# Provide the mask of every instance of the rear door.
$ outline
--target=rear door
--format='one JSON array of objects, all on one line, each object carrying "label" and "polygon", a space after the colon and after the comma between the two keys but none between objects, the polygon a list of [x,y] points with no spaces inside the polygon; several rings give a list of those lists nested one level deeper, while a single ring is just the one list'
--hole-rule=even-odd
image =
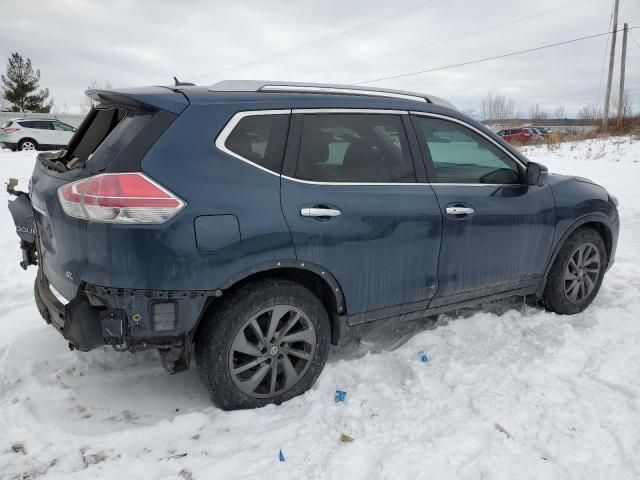
[{"label": "rear door", "polygon": [[412,151],[420,155],[414,138],[411,146],[404,127],[409,117],[401,112],[344,110],[294,111],[293,120],[283,174],[281,190],[282,207],[293,238],[298,260],[317,264],[334,275],[345,295],[350,324],[424,309],[437,288],[437,265],[441,233],[441,215],[432,187],[426,183],[424,170],[416,171]]},{"label": "rear door", "polygon": [[431,306],[439,306],[490,294],[522,288],[537,284],[543,274],[555,231],[555,202],[549,186],[530,186],[523,183],[524,165],[489,137],[462,121],[438,115],[411,115],[419,142],[425,157],[428,174],[443,214],[443,237],[438,272],[439,288]]},{"label": "rear door", "polygon": [[50,148],[54,145],[57,145],[57,136],[55,131],[53,128],[53,122],[46,120],[36,120],[32,122],[32,128],[36,129],[36,141],[42,146],[46,146],[46,148]]}]

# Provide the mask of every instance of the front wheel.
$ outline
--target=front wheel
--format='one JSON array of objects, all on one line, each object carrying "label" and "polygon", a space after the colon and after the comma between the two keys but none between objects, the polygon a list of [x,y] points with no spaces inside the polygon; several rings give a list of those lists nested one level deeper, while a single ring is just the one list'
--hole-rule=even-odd
[{"label": "front wheel", "polygon": [[562,314],[575,314],[581,312],[589,306],[597,294],[602,282],[607,263],[606,250],[602,238],[598,232],[590,228],[581,228],[574,232],[566,241],[559,253],[551,269],[543,295],[544,302],[549,310]]},{"label": "front wheel", "polygon": [[213,402],[219,407],[227,410],[258,407],[271,403],[280,403],[303,393],[312,386],[322,370],[328,356],[330,340],[330,322],[325,308],[316,296],[306,288],[296,283],[282,280],[272,280],[250,284],[231,294],[220,307],[215,309],[196,342],[196,359],[202,380],[209,389]]}]

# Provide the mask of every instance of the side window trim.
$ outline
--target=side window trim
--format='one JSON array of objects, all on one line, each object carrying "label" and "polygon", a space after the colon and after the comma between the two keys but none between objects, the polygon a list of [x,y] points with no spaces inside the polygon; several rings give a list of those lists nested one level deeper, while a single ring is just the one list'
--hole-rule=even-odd
[{"label": "side window trim", "polygon": [[[428,112],[385,109],[344,108],[299,108],[294,109],[256,110],[238,112],[233,115],[214,140],[215,147],[224,152],[240,160],[272,175],[294,182],[317,185],[344,186],[413,186],[436,185],[491,186],[499,186],[503,184],[467,183],[430,183],[433,176],[432,163],[425,153],[422,145],[419,146],[423,164],[427,174],[426,182],[421,182],[419,176],[417,182],[405,183],[334,182],[321,182],[294,178],[292,172],[295,168],[295,163],[291,160],[294,153],[296,163],[300,145],[291,145],[290,140],[301,141],[301,130],[294,128],[302,114],[354,113],[373,114],[395,114],[405,116],[423,116],[437,118],[457,123],[479,135],[493,144],[515,162],[519,169],[521,176],[526,168],[525,164],[492,138],[480,130],[461,120],[450,116]],[[253,115],[290,115],[291,122],[285,150],[285,156],[281,173],[274,172],[226,148],[225,143],[227,138],[242,118]],[[419,159],[415,158],[415,152],[411,148],[410,153],[413,160],[417,175],[419,174],[418,163]],[[410,135],[412,134],[407,127],[407,123],[403,122],[405,129],[405,133],[411,143]],[[411,121],[413,135],[416,135],[415,127]]]},{"label": "side window trim", "polygon": [[[415,111],[410,111],[410,116],[415,116],[430,117],[453,122],[459,124],[484,138],[513,160],[518,168],[521,180],[526,170],[526,165],[520,160],[491,137],[468,123],[453,117],[435,113]],[[434,175],[432,158],[425,151],[424,146],[420,146],[430,182],[432,182]],[[470,186],[496,186],[513,185],[511,184],[495,184],[473,183],[431,183],[434,185],[446,185],[455,186],[459,185]]]},{"label": "side window trim", "polygon": [[226,147],[226,140],[241,120],[248,116],[269,115],[291,115],[292,109],[279,109],[277,110],[266,110],[244,111],[235,113],[219,133],[214,141],[215,147],[227,154],[232,156],[261,170],[275,176],[280,177],[281,173],[275,172],[264,167],[232,151]]}]

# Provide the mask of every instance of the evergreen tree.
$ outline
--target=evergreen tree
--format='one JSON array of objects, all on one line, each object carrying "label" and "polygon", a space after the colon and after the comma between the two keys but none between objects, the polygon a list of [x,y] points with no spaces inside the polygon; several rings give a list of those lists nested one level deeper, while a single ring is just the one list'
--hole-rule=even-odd
[{"label": "evergreen tree", "polygon": [[9,111],[21,112],[49,113],[53,105],[53,101],[46,101],[49,96],[49,89],[39,89],[40,73],[40,69],[34,72],[30,59],[24,60],[20,54],[16,53],[12,53],[8,60],[6,75],[1,75],[2,87],[2,98],[6,100],[10,103]]}]

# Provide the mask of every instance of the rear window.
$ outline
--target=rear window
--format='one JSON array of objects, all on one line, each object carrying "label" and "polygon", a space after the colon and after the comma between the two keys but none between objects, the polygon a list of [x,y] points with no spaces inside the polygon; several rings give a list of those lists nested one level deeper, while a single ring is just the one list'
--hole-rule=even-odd
[{"label": "rear window", "polygon": [[[120,154],[138,135],[144,127],[148,125],[152,118],[152,113],[136,114],[129,112],[123,118],[119,119],[117,124],[107,135],[95,151],[88,159],[88,163],[106,164]],[[120,116],[119,112],[116,119]]]},{"label": "rear window", "polygon": [[93,171],[134,171],[140,168],[141,161],[148,150],[176,118],[175,114],[162,110],[131,109],[118,106],[109,106],[95,109],[90,112],[72,138],[69,144],[67,152],[62,161],[68,169],[80,168],[86,166]]},{"label": "rear window", "polygon": [[91,112],[83,125],[78,139],[71,144],[68,156],[69,159],[77,159],[82,162],[86,163],[99,146],[103,143],[108,136],[122,121],[126,116],[128,112],[124,109],[113,108],[109,109],[101,109]]},{"label": "rear window", "polygon": [[224,144],[227,149],[235,154],[260,166],[278,174],[281,172],[289,120],[289,114],[274,114],[270,115],[250,115],[241,119],[226,139]]}]

